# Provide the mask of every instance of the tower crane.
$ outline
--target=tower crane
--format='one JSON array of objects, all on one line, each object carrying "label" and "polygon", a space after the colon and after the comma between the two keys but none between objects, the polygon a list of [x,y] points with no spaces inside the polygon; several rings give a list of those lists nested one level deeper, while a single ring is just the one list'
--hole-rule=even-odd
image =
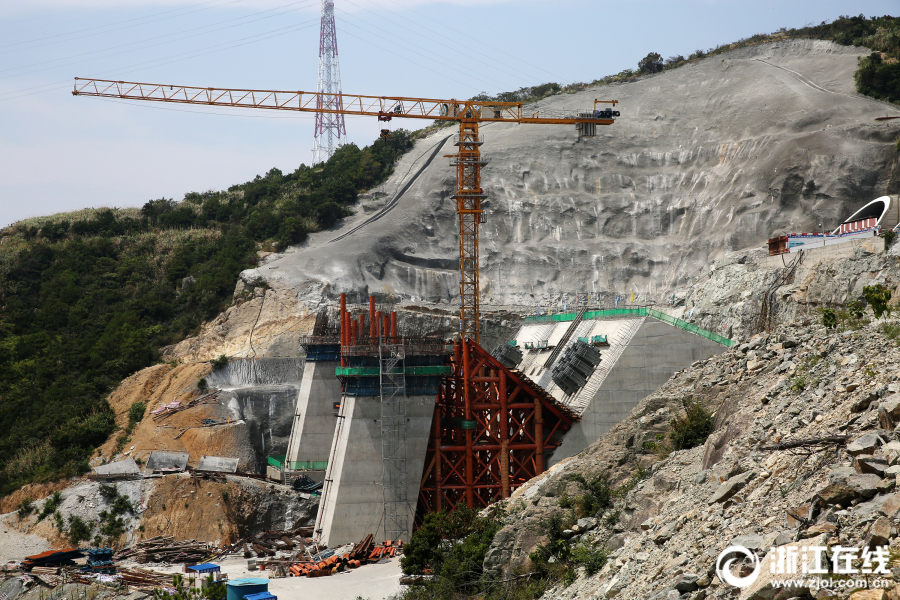
[{"label": "tower crane", "polygon": [[496,122],[535,125],[575,125],[580,137],[594,137],[597,125],[612,125],[619,111],[596,109],[598,103],[615,104],[619,101],[595,101],[593,110],[575,111],[552,111],[542,110],[527,114],[521,102],[509,102],[401,97],[388,97],[342,94],[325,98],[323,93],[308,92],[217,88],[76,78],[72,95],[173,103],[291,111],[324,114],[374,116],[384,123],[396,118],[426,119],[459,122],[459,133],[455,144],[458,148],[453,165],[456,169],[456,191],[452,198],[456,200],[459,225],[460,309],[460,337],[478,343],[480,312],[479,287],[479,225],[483,219],[482,201],[485,195],[481,185],[481,168],[487,163],[482,159],[480,148],[484,141],[479,132],[479,124]]}]

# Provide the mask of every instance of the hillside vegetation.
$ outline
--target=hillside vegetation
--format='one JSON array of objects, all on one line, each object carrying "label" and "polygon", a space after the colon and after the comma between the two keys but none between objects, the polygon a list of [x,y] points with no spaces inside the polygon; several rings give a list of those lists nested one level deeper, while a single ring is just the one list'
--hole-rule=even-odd
[{"label": "hillside vegetation", "polygon": [[106,396],[123,378],[159,360],[158,348],[185,338],[228,305],[239,273],[255,264],[258,249],[279,250],[304,240],[308,233],[329,227],[349,213],[358,193],[381,183],[392,171],[396,160],[412,146],[412,135],[402,130],[365,148],[343,145],[327,163],[313,168],[304,165],[287,175],[277,169],[226,190],[187,194],[181,203],[166,199],[152,200],[139,209],[93,209],[21,221],[0,232],[0,481],[0,496],[32,481],[46,481],[87,471],[92,451],[107,439],[116,427]]}]

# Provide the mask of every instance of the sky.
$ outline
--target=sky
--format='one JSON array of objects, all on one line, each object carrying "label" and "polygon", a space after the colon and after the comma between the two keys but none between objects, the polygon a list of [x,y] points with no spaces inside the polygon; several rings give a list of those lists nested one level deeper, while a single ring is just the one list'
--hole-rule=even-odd
[{"label": "sky", "polygon": [[[316,91],[321,0],[0,0],[0,228],[25,218],[90,207],[139,207],[152,198],[182,199],[187,192],[229,188],[277,167],[287,173],[312,160],[313,116],[279,112],[123,101],[71,96],[74,77],[203,86]],[[548,82],[587,82],[633,67],[650,52],[685,55],[752,35],[822,22],[846,14],[884,15],[900,13],[899,0],[679,0],[623,0],[614,4],[583,0],[533,1],[529,0],[334,0],[342,86],[344,93],[433,98],[468,98],[482,92],[493,94]],[[372,117],[347,117],[347,141],[364,147],[377,138],[380,125]],[[416,128],[429,122],[394,120],[393,127]]]}]

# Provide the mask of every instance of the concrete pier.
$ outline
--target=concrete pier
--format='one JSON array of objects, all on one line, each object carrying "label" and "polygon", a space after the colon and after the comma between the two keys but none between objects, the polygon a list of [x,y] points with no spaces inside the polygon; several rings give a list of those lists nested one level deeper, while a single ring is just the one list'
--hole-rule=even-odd
[{"label": "concrete pier", "polygon": [[[345,397],[334,431],[325,484],[316,522],[316,532],[321,542],[333,547],[341,544],[360,541],[366,534],[373,533],[377,541],[388,539],[383,518],[383,465],[382,452],[381,403],[380,396]],[[435,396],[407,396],[405,433],[407,464],[406,484],[409,531],[412,527],[434,409]]]},{"label": "concrete pier", "polygon": [[[339,361],[308,361],[305,366],[298,394],[293,424],[285,458],[286,468],[290,469],[297,463],[324,463],[329,459],[338,411],[334,406],[341,400],[341,383],[335,375],[335,368],[340,365]],[[320,481],[324,476],[324,471],[317,478],[315,473],[306,473]]]}]

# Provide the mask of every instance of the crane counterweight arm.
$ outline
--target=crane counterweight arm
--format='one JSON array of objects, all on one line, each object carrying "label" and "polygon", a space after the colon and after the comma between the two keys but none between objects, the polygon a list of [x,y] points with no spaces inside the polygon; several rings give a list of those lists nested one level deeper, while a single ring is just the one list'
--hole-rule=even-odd
[{"label": "crane counterweight arm", "polygon": [[310,92],[214,88],[76,78],[73,95],[216,106],[220,106],[383,117],[398,117],[452,121],[471,120],[481,122],[504,122],[538,124],[557,124],[590,123],[602,125],[612,124],[614,120],[607,118],[594,118],[594,111],[543,111],[523,115],[523,104],[511,102],[430,99],[407,97],[386,97],[344,94],[333,96]]}]

